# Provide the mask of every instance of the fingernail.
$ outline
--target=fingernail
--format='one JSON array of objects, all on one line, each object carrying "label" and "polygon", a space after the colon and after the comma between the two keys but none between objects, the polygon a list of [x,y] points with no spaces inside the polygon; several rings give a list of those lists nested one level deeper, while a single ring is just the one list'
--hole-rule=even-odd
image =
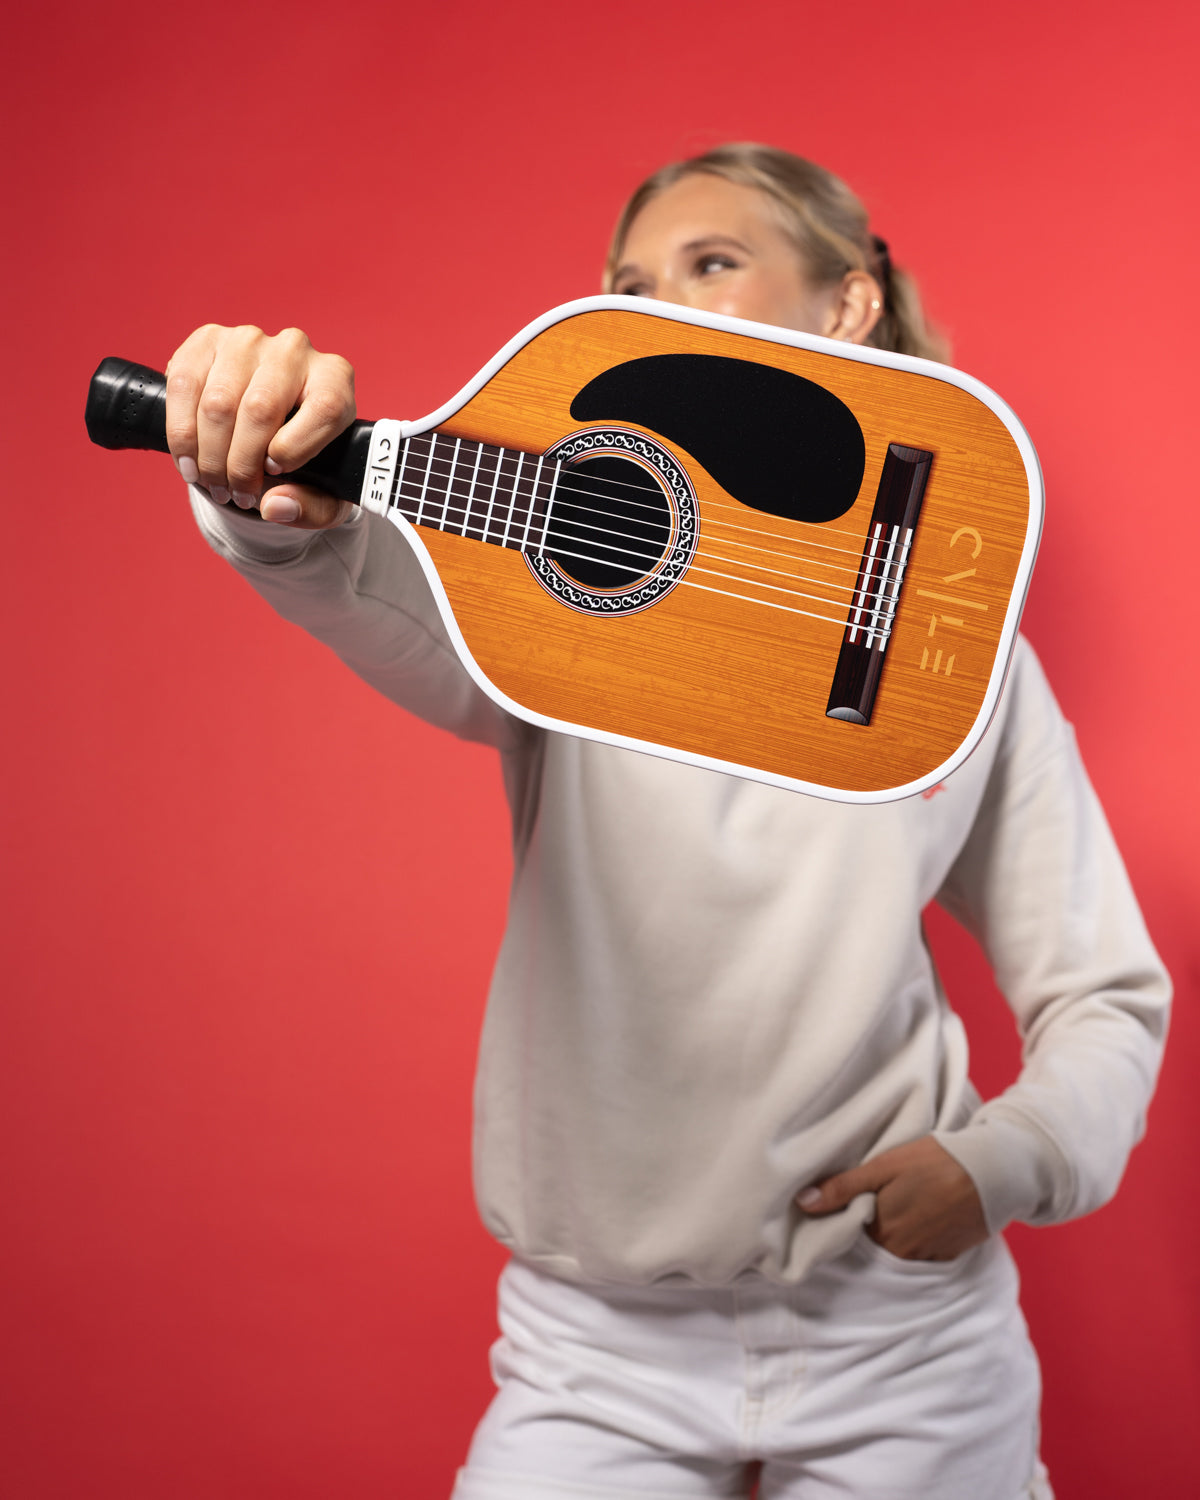
[{"label": "fingernail", "polygon": [[199,473],[197,463],[190,457],[184,456],[177,459],[177,467],[181,477],[187,484],[195,484],[199,482]]},{"label": "fingernail", "polygon": [[262,501],[261,510],[263,518],[269,521],[284,524],[298,520],[301,515],[301,506],[298,501],[290,497],[274,495],[269,495]]},{"label": "fingernail", "polygon": [[274,476],[280,475],[283,471],[282,466],[269,456],[264,459],[264,468],[266,472]]},{"label": "fingernail", "polygon": [[797,1202],[803,1209],[810,1209],[820,1205],[822,1197],[820,1190],[815,1187],[810,1187],[798,1196]]},{"label": "fingernail", "polygon": [[232,495],[232,499],[237,506],[242,509],[252,509],[256,507],[257,503],[257,497],[250,493],[233,491]]},{"label": "fingernail", "polygon": [[230,498],[230,493],[228,489],[224,487],[215,485],[210,487],[210,493],[212,497],[217,504],[223,505],[227,504]]}]

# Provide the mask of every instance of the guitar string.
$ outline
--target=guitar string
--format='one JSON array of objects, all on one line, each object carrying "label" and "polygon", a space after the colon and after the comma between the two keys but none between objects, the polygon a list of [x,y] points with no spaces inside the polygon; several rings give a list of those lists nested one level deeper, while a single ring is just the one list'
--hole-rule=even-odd
[{"label": "guitar string", "polygon": [[[819,603],[839,605],[839,601],[811,595],[799,590],[792,590],[704,567],[693,562],[688,568],[688,575],[675,581],[675,586],[693,587],[717,595],[822,621],[845,629],[850,623],[846,617],[854,606],[853,599],[843,615],[831,616],[774,601],[739,594],[696,581],[691,575],[700,572],[750,586],[782,593],[790,597],[811,599]],[[862,582],[871,585],[869,594],[862,598],[857,612],[868,617],[861,627],[884,641],[890,637],[897,601],[889,590],[897,572],[895,562],[880,558],[884,565],[879,573],[872,567]],[[601,564],[640,577],[654,576],[643,566],[639,567],[556,548],[553,556]],[[433,497],[443,499],[443,520],[449,517],[451,492],[448,488]],[[461,535],[469,536],[470,504],[464,503],[461,508],[463,516]],[[477,539],[483,539],[485,533],[481,530]],[[515,549],[526,553],[526,548]],[[427,483],[423,486],[428,495]],[[638,555],[625,551],[630,556]]]},{"label": "guitar string", "polygon": [[[749,567],[757,571],[786,577],[836,591],[841,590],[847,597],[853,597],[861,567],[852,572],[855,582],[847,585],[827,578],[820,578],[752,561],[725,557],[698,542],[695,555],[707,561],[727,563],[731,566]],[[573,525],[580,529],[628,541],[639,542],[645,540],[630,534],[584,522],[574,521]],[[621,548],[594,540],[589,544],[629,556],[638,556],[634,550]],[[813,565],[835,568],[839,565],[825,564],[815,559],[799,559]],[[848,599],[829,598],[825,601],[832,604],[847,603]],[[716,539],[716,544],[737,547],[737,543]],[[592,509],[583,508],[586,514],[603,514]],[[771,552],[771,555],[787,557],[786,553]],[[567,502],[567,508],[580,509],[571,502]],[[766,552],[770,549],[748,548],[752,550]],[[852,570],[838,567],[838,571],[847,572]],[[747,577],[746,583],[757,582]],[[464,510],[464,518],[469,520]]]},{"label": "guitar string", "polygon": [[[688,575],[675,581],[672,587],[693,587],[716,595],[813,619],[836,625],[840,629],[846,629],[850,623],[845,617],[833,617],[773,601],[755,598],[697,582],[690,575],[697,569],[691,568]],[[875,618],[859,625],[864,635],[871,633],[883,643],[889,638],[894,620],[896,600],[880,594],[873,608],[864,602],[861,613]],[[642,572],[627,565],[614,563],[610,565],[640,576],[646,576]],[[584,555],[559,552],[557,556],[565,556],[587,561],[597,561]],[[575,581],[567,579],[578,587],[587,588]],[[795,597],[809,597],[797,593]]]},{"label": "guitar string", "polygon": [[[704,503],[705,516],[714,524],[748,532],[777,540],[785,540],[781,533],[723,520],[710,514],[715,510],[729,510],[740,514],[750,507],[709,500]],[[789,518],[780,518],[790,520],[792,525],[809,527],[820,526],[822,535],[846,536],[859,540],[861,534],[852,530],[831,527],[824,523],[805,522]],[[599,498],[605,497],[606,491],[577,484],[566,484],[560,479],[556,494],[564,491]],[[807,538],[797,544],[848,556],[854,555],[853,550]],[[456,472],[457,467],[447,459],[438,457],[430,468],[431,474],[439,472],[438,465],[446,466],[445,478],[454,473],[451,483],[467,477]],[[645,495],[646,487],[619,480],[604,480],[605,485],[635,490]],[[658,510],[660,508],[645,502],[625,500],[638,509]],[[495,468],[489,471],[480,470],[490,479],[495,475]],[[417,484],[407,479],[403,482]]]},{"label": "guitar string", "polygon": [[[798,580],[834,590],[842,589],[853,594],[860,569],[860,562],[856,561],[853,566],[825,561],[819,558],[808,556],[800,551],[793,555],[776,549],[763,547],[750,543],[743,543],[734,538],[715,538],[718,545],[724,545],[747,552],[757,552],[819,567],[848,575],[854,581],[847,584],[839,583],[837,579],[788,574]],[[443,505],[443,522],[451,522],[451,518],[462,514],[465,520],[469,521],[468,509],[473,508],[476,500],[481,500],[487,492],[487,481],[480,487],[477,475],[475,493],[471,498],[471,506],[467,507],[467,495],[457,495],[439,485],[435,491],[428,485],[425,489],[425,499],[446,502],[457,500],[462,504],[456,505],[447,503]],[[603,491],[575,486],[565,486],[560,482],[555,492],[556,508],[565,488],[570,493],[583,493],[599,498],[603,496]],[[634,534],[621,532],[611,528],[587,526],[585,522],[573,523],[633,542],[642,542],[646,540]],[[584,506],[575,501],[567,500],[561,503],[566,507],[587,514],[592,514],[611,519],[610,513],[595,507]],[[786,540],[781,534],[756,528],[739,527],[733,528],[733,524],[718,519],[712,524],[733,529],[746,530],[776,540]],[[758,570],[784,573],[783,569],[772,569],[769,564],[756,562],[747,557],[741,564]],[[860,552],[851,553],[849,549],[827,548],[843,556],[859,558]],[[653,512],[657,515],[661,514],[661,507],[646,504],[637,506]],[[736,566],[734,559],[705,553],[717,561],[725,561]],[[526,501],[521,507],[521,512],[528,508],[528,497],[517,495],[517,502]],[[447,474],[437,476],[440,481],[448,476],[454,471],[447,468]],[[417,487],[417,481],[405,479],[404,483]],[[417,496],[401,496],[402,500],[414,501]],[[798,547],[813,546],[813,543],[801,542]],[[464,483],[468,482],[465,473],[462,477]],[[457,482],[457,474],[449,483]],[[511,506],[511,497],[505,503]],[[620,480],[611,482],[620,485]],[[635,489],[639,486],[626,486]],[[709,507],[705,507],[706,516]],[[852,536],[856,533],[844,533]],[[606,545],[598,542],[594,545]],[[628,555],[639,555],[632,552]],[[838,601],[828,600],[833,603]]]},{"label": "guitar string", "polygon": [[[828,523],[803,521],[787,517],[798,527],[819,528],[821,536],[830,535],[858,538],[860,534],[853,530],[832,527]],[[710,500],[705,502],[705,513],[719,509],[741,512],[748,508],[742,505]],[[604,483],[609,486],[632,489],[645,494],[645,487],[631,482],[605,478]],[[448,472],[459,468],[446,457],[438,453],[435,446],[434,463],[448,465]],[[804,544],[827,550],[847,552],[851,549],[839,548],[819,542],[814,539]],[[605,492],[576,485],[566,486],[578,493],[600,496]],[[483,448],[491,447],[493,456],[502,452],[507,456],[515,456],[523,450],[509,449],[500,450],[491,445],[477,445]],[[427,434],[418,434],[406,441],[412,443],[429,436]],[[427,451],[415,455],[419,463],[428,459]],[[443,443],[454,441],[441,433],[437,434]],[[485,471],[481,468],[481,473],[486,472],[489,478],[495,474],[495,468]],[[578,469],[568,469],[563,472],[567,474],[578,474]],[[758,534],[773,536],[778,534],[768,532],[759,532]],[[733,525],[737,523],[717,522],[722,525]],[[539,455],[526,454],[525,457],[538,457]],[[755,530],[755,528],[742,527],[738,529]],[[622,456],[601,454],[596,456]]]},{"label": "guitar string", "polygon": [[[696,555],[706,561],[719,562],[785,577],[839,593],[843,596],[825,599],[830,604],[847,604],[856,590],[861,569],[861,562],[852,568],[809,557],[737,542],[736,539],[711,537],[707,540],[716,546],[725,546],[827,569],[847,575],[851,581],[845,584],[834,578],[814,576],[781,568],[749,558],[726,557],[701,540]],[[646,537],[570,518],[570,524],[576,529],[596,533],[595,537],[583,540],[607,552],[644,559],[651,568],[662,558],[665,548],[649,556],[638,551],[637,546],[654,546]],[[466,503],[446,506],[444,519],[452,527],[470,526],[471,516]],[[585,515],[597,515],[609,518],[608,513],[570,501],[560,502],[561,488],[555,495],[554,517],[558,517],[564,509],[580,511]],[[630,548],[623,548],[598,540],[601,535],[636,544]],[[561,543],[549,548],[555,556],[561,549]],[[758,581],[748,577],[744,580],[751,584]],[[599,563],[608,559],[594,558]]]},{"label": "guitar string", "polygon": [[[700,561],[692,561],[689,565],[688,573],[697,572],[729,579],[748,586],[772,590],[793,597],[804,598],[835,607],[848,608],[853,601],[853,590],[847,599],[841,600],[779,585],[705,566]],[[638,557],[637,552],[611,547],[606,544],[587,540],[586,545],[600,547],[626,557]],[[590,557],[585,560],[623,568],[629,565],[618,563],[614,559]],[[561,547],[555,547],[551,554],[552,559],[564,556],[581,556],[564,552]],[[731,560],[705,553],[704,562],[730,562]],[[661,560],[661,553],[644,572],[649,573]],[[766,570],[779,573],[782,570]]]},{"label": "guitar string", "polygon": [[[611,557],[600,557],[592,553],[569,552],[560,543],[550,549],[551,559],[570,558],[615,568],[642,576],[649,576],[665,555],[661,549],[650,555],[591,539],[580,539],[583,544],[616,555]],[[691,561],[688,572],[699,572],[729,579],[751,587],[761,588],[849,610],[859,589],[858,579],[841,599],[769,583],[763,580],[704,566],[707,562],[725,562],[737,567],[737,561],[709,552],[699,553],[703,561]],[[471,538],[470,517],[465,506],[445,506],[443,520],[451,525],[438,527]],[[872,577],[869,597],[882,599],[891,581],[891,569],[884,575]],[[761,564],[750,564],[757,569],[832,588],[842,587],[822,579],[810,579],[803,575],[791,575]],[[618,561],[619,556],[637,559],[641,566],[635,567]],[[473,539],[484,540],[484,531],[480,528]],[[592,532],[603,529],[576,522]],[[521,547],[513,550],[537,552],[537,548]],[[618,532],[611,532],[616,536],[641,541]]]},{"label": "guitar string", "polygon": [[[754,587],[841,608],[848,612],[854,605],[856,590],[849,601],[841,601],[713,569],[694,562],[689,566],[688,575],[676,583],[747,602],[785,610],[845,627],[848,622],[845,616],[833,617],[763,599],[757,599],[699,583],[691,575],[698,572]],[[873,568],[867,580],[869,591],[858,607],[862,615],[874,616],[873,627],[875,633],[882,636],[889,633],[896,602],[889,592],[896,570],[894,561],[886,563],[877,575]],[[552,557],[590,562],[630,573],[636,577],[653,577],[653,565],[662,561],[661,552],[646,566],[647,559],[627,549],[605,548],[630,557],[638,557],[642,565],[637,567],[608,558],[598,558],[592,554],[569,551],[561,547],[555,547]],[[463,506],[464,529],[457,533],[471,538],[468,513]],[[475,539],[483,540],[481,529]],[[524,554],[527,548],[516,548]],[[445,512],[447,516],[451,508],[447,506]],[[591,546],[606,546],[599,542]]]},{"label": "guitar string", "polygon": [[[858,584],[844,589],[845,598],[838,598],[794,589],[790,590],[755,578],[725,573],[703,566],[704,563],[726,563],[733,567],[738,567],[738,560],[724,557],[709,550],[696,550],[696,560],[689,565],[695,571],[716,573],[720,576],[736,579],[750,586],[774,589],[834,606],[849,607]],[[594,562],[615,565],[615,557],[637,558],[647,563],[644,571],[648,573],[661,562],[665,552],[661,549],[655,554],[642,554],[631,548],[623,548],[591,538],[567,538],[571,541],[615,554],[613,558],[590,558]],[[761,564],[748,564],[757,570],[789,578],[796,582],[808,582],[829,588],[845,587],[825,580],[790,573]],[[611,535],[624,540],[642,541],[627,534],[577,522],[579,529]],[[560,543],[549,549],[552,558],[565,555]],[[464,523],[470,523],[464,510]]]},{"label": "guitar string", "polygon": [[[855,597],[860,598],[859,608],[876,614],[876,625],[881,608],[890,616],[894,608],[894,600],[889,599],[889,589],[895,575],[895,570],[890,564],[885,566],[878,572],[873,568],[869,569],[864,578],[861,563],[854,569],[855,583],[849,592],[849,598],[843,601],[831,599],[824,595],[815,595],[803,590],[787,589],[754,578],[724,573],[721,569],[706,568],[701,564],[694,561],[690,567],[689,572],[699,571],[718,577],[723,577],[747,586],[778,592],[793,597],[810,599],[818,603],[851,609]],[[460,508],[462,515],[460,534],[468,534],[471,508],[478,489],[478,474],[480,465],[477,464],[467,493],[460,496],[453,493],[453,485],[459,477],[457,473],[458,467],[456,459],[440,458],[437,452],[437,445],[435,440],[428,443],[425,454],[415,454],[419,470],[421,457],[426,458],[425,475],[420,488],[428,496],[429,482],[435,461],[446,467],[447,484],[444,490],[439,482],[438,490],[432,498],[442,500],[442,526],[444,530],[450,519],[452,509],[456,518]],[[594,540],[585,544],[610,552],[616,553],[637,559],[641,566],[637,568],[618,563],[613,557],[603,558],[565,551],[561,546],[555,549],[554,555],[588,561],[604,566],[614,567],[621,571],[633,573],[637,576],[649,576],[652,572],[655,563],[661,563],[662,557],[661,551],[652,561],[644,555],[629,549],[621,549]],[[526,501],[524,508],[532,513],[533,485],[529,497],[522,497],[519,493],[519,463],[513,473],[514,489],[508,500],[509,520],[514,513],[519,513],[516,505],[512,502]],[[495,452],[495,461],[490,476],[493,481],[493,488],[497,477],[510,477],[502,475],[503,461],[498,448]],[[826,588],[838,589],[843,586],[827,579],[813,579],[805,576],[796,580],[810,582]],[[579,486],[567,486],[568,490],[587,493],[599,498],[604,492]],[[774,570],[762,564],[751,562],[744,562],[741,566],[750,566],[760,572],[769,571],[781,574],[782,570]],[[644,491],[644,487],[625,483],[621,481],[604,481],[610,485]],[[734,560],[704,553],[705,561],[725,561],[736,567]],[[737,547],[742,546],[744,550],[765,551],[769,550],[738,543],[727,539],[727,544]],[[611,531],[609,534],[640,542],[645,539]],[[811,562],[823,567],[836,566],[821,562],[817,559],[807,559]],[[586,511],[588,507],[578,506],[575,502],[567,501],[568,506]],[[462,500],[462,507],[449,505],[452,499]],[[657,512],[660,508],[641,504],[640,508],[652,509]],[[488,474],[484,472],[484,491],[486,494]],[[782,540],[777,533],[760,533]],[[760,600],[755,602],[772,605],[774,601]],[[465,471],[460,482],[468,483]],[[525,518],[526,531],[528,530],[529,514]],[[412,483],[416,489],[415,481],[405,480],[401,483]],[[586,527],[590,530],[602,530],[604,528]],[[865,596],[861,592],[864,587],[868,590]],[[483,448],[487,445],[479,445],[482,457]],[[484,538],[485,526],[484,531],[480,533],[480,539]],[[718,525],[728,524],[718,521]],[[695,583],[693,586],[705,587]],[[557,499],[557,487],[554,498]],[[456,454],[459,445],[456,443]],[[848,535],[858,535],[843,532]],[[826,619],[830,617],[817,616]],[[439,481],[443,477],[439,474]],[[714,592],[728,592],[718,590]],[[604,515],[608,513],[598,512]],[[457,524],[457,518],[453,524]]]},{"label": "guitar string", "polygon": [[[741,583],[746,586],[778,592],[790,597],[803,598],[850,611],[856,597],[860,598],[859,608],[865,612],[891,611],[888,594],[895,575],[894,565],[888,563],[878,573],[872,568],[866,578],[862,578],[860,568],[854,586],[842,600],[793,588],[786,588],[759,579],[704,566],[703,562],[692,561],[688,573],[699,572]],[[585,545],[639,560],[639,567],[622,564],[613,557],[599,557],[593,554],[566,551],[560,544],[552,550],[552,558],[569,558],[611,567],[643,577],[652,576],[655,565],[661,563],[663,555],[661,551],[652,556],[590,540]],[[459,534],[470,536],[470,517],[466,506],[452,506],[443,504],[442,522],[459,527]],[[732,567],[738,565],[732,560],[709,553],[701,553],[704,562],[729,562]],[[836,588],[840,586],[823,579],[811,579],[801,576],[796,581],[809,581],[822,586]],[[782,576],[782,570],[771,569],[760,564],[750,564],[760,571],[774,572]],[[433,497],[447,502],[451,497],[447,492],[440,492]],[[476,539],[485,539],[481,529]],[[867,590],[865,595],[860,594],[864,584]],[[774,601],[756,601],[770,605]],[[461,526],[457,518],[459,514],[462,518]],[[520,551],[534,550],[521,547]],[[444,523],[440,529],[448,529]],[[831,617],[813,616],[826,619]]]},{"label": "guitar string", "polygon": [[[789,540],[784,534],[766,529],[747,526],[713,517],[710,513],[714,508],[734,509],[717,502],[705,502],[704,513],[709,525],[742,531],[777,541]],[[808,556],[799,551],[795,555],[799,561],[855,576],[858,570],[858,564],[827,562],[820,558]],[[840,557],[859,558],[859,549],[854,550],[803,539],[795,543],[797,550],[804,547],[836,553]],[[595,498],[604,498],[605,491],[576,485],[565,485],[561,480],[555,490],[556,504],[563,492],[586,495]],[[735,538],[723,539],[724,544],[750,551],[769,552],[776,556],[787,557],[793,555],[777,550],[739,541]],[[439,487],[435,491],[427,487],[425,498],[438,500],[451,499],[461,499],[465,501],[466,496],[456,496]],[[597,507],[585,507],[574,501],[567,501],[566,504],[583,511],[608,517],[611,513]],[[643,502],[624,500],[626,505],[660,514],[662,507]],[[448,479],[451,484],[458,482],[459,475],[449,478],[451,470],[447,469],[446,475],[437,474],[439,481]],[[477,479],[475,494],[471,497],[472,505],[482,497]],[[621,481],[611,481],[612,484],[645,491],[641,487],[627,484]],[[836,534],[851,536],[862,542],[858,533],[840,530]],[[404,483],[419,489],[418,481],[405,479]],[[416,500],[418,496],[401,496],[407,500]],[[527,497],[517,496],[519,502],[526,501]],[[486,481],[482,488],[483,494],[487,493]],[[840,586],[831,582],[830,587]],[[760,566],[749,562],[748,566]],[[793,523],[798,524],[816,524],[812,523]],[[511,503],[511,497],[505,503]],[[494,476],[494,471],[487,478]]]},{"label": "guitar string", "polygon": [[[462,509],[462,535],[468,535],[472,504],[478,491],[477,480],[481,466],[480,462],[475,463],[471,484],[465,495],[456,496],[452,491],[457,477],[466,484],[466,474],[458,475],[458,463],[455,458],[447,458],[439,453],[437,441],[440,436],[444,443],[451,440],[442,434],[419,434],[415,436],[429,438],[425,454],[409,448],[413,440],[405,442],[405,459],[411,451],[419,464],[422,458],[426,460],[425,473],[422,483],[422,496],[428,495],[429,483],[435,464],[446,467],[446,489],[441,489],[431,498],[443,500],[443,527],[450,520],[450,511]],[[803,609],[763,598],[756,598],[697,582],[689,575],[695,571],[702,571],[716,577],[721,577],[756,588],[769,589],[773,592],[780,592],[794,598],[810,598],[817,603],[838,605],[838,601],[818,595],[812,595],[799,589],[790,589],[735,574],[722,573],[718,568],[705,568],[693,561],[688,570],[688,576],[675,581],[680,585],[694,588],[765,607],[782,610],[844,627],[847,623],[846,619],[817,613],[813,610]],[[855,568],[856,585],[852,592],[852,601],[856,594],[860,598],[859,611],[875,616],[867,627],[880,636],[891,633],[891,626],[897,600],[889,589],[897,569],[891,561],[886,561],[881,570],[876,572],[876,568],[868,567],[865,573],[860,561]],[[569,552],[557,546],[553,555],[612,567],[638,577],[652,576],[645,567],[645,558],[629,549],[620,549],[592,540],[589,546],[599,546],[606,550],[639,559],[640,567],[633,567],[611,558],[596,558],[585,553]],[[515,450],[501,450],[487,444],[472,444],[468,447],[479,447],[481,460],[488,447],[492,447],[493,464],[489,474],[484,468],[484,494],[487,489],[487,478],[492,478],[492,498],[495,498],[496,479],[509,477],[502,473],[505,452],[518,456]],[[558,498],[558,491],[565,488],[570,492],[601,498],[605,492],[582,484],[562,484],[561,475],[559,470],[559,480],[553,491],[553,498]],[[517,512],[517,502],[526,497],[519,495],[520,462],[511,475],[514,481],[513,488],[507,498],[508,523]],[[712,524],[755,533],[779,541],[787,540],[781,534],[747,526],[739,526],[713,517]],[[609,490],[613,487],[637,490],[645,494],[645,486],[620,480],[603,480]],[[836,547],[814,541],[807,541],[807,545],[828,552],[837,552],[843,555],[852,555],[846,547]],[[752,543],[741,543],[726,537],[726,544],[746,550],[765,552],[772,549],[756,546]],[[857,532],[822,525],[822,534],[852,535],[856,542],[860,539]],[[525,528],[528,535],[528,524],[532,514],[532,502],[535,498],[535,482],[525,503]],[[722,504],[718,501],[712,501],[705,505],[705,514],[712,510],[742,510],[739,506]],[[594,507],[586,507],[574,501],[566,501],[571,508],[607,516],[607,512]],[[835,564],[827,564],[815,558],[807,558],[809,563],[844,571],[850,570]],[[657,511],[661,508],[641,501],[626,501],[637,508]],[[402,496],[399,492],[406,483],[414,483],[410,480],[402,480],[397,487],[396,502],[406,499],[413,499],[417,496]],[[818,582],[827,588],[838,588],[842,586],[825,579],[803,579],[807,582]],[[760,571],[780,571],[755,562],[743,562],[749,567],[753,567]],[[643,540],[632,535],[610,532],[627,540]],[[804,526],[820,525],[816,522],[800,522],[796,520],[795,525]],[[862,597],[861,588],[871,588],[868,597]],[[460,499],[463,505],[450,505],[451,499]],[[461,443],[455,442],[455,455],[457,455]],[[481,541],[487,528],[484,522],[484,529],[480,533]],[[731,561],[723,558],[712,558],[712,561]],[[653,561],[661,563],[661,553]],[[587,529],[603,529],[589,525]],[[526,549],[522,546],[522,554]]]}]

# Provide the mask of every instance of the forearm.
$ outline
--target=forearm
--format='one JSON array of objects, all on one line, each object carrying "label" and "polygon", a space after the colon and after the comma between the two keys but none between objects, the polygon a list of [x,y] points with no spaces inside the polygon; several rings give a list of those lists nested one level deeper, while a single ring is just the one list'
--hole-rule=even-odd
[{"label": "forearm", "polygon": [[1035,1224],[1059,1222],[1097,1209],[1115,1193],[1129,1155],[1142,1134],[1165,1040],[1170,986],[1148,943],[1145,969],[1083,997],[1064,996],[1053,1004],[1054,1014],[1026,1033],[1025,1062],[1017,1082],[994,1099],[984,1103],[963,1130],[937,1133],[935,1138],[973,1177],[993,1230],[1015,1219]]},{"label": "forearm", "polygon": [[402,536],[389,523],[357,511],[345,524],[328,530],[310,531],[275,525],[229,506],[214,506],[201,489],[190,489],[193,513],[205,538],[279,614],[323,642],[368,683],[407,710],[462,737],[510,750],[526,730],[477,688],[455,654],[418,561]]},{"label": "forearm", "polygon": [[974,1178],[993,1230],[1016,1218],[1031,1223],[1053,1223],[1095,1210],[1115,1192],[1130,1152],[1141,1135],[1165,1040],[1170,998],[1170,982],[1150,941],[1118,851],[1077,754],[1069,728],[1058,719],[1040,739],[1036,764],[1000,766],[996,787],[939,900],[980,938],[1024,1038],[1023,1068],[1013,1087],[983,1105],[964,1129],[935,1137]]}]

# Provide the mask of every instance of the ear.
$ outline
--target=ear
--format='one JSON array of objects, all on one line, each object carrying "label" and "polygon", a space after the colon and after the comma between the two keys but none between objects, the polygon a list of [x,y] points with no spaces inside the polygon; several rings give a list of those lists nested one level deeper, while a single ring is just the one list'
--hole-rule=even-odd
[{"label": "ear", "polygon": [[822,330],[826,336],[858,344],[864,343],[883,314],[883,292],[874,278],[865,271],[855,270],[847,273],[831,299],[827,316],[827,327]]}]

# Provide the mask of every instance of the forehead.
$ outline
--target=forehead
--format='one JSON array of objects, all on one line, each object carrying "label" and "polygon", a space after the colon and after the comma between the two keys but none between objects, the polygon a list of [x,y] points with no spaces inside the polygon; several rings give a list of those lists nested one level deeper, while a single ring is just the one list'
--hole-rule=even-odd
[{"label": "forehead", "polygon": [[626,235],[621,261],[626,262],[713,236],[723,235],[739,239],[753,249],[787,239],[776,203],[763,191],[705,173],[695,173],[681,179],[649,201],[636,215]]}]

